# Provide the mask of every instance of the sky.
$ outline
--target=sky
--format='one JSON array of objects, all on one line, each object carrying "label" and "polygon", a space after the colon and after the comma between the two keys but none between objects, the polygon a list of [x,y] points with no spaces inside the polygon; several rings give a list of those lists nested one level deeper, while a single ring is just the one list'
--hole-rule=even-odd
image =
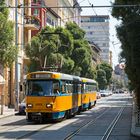
[{"label": "sky", "polygon": [[[118,57],[121,50],[120,47],[121,44],[120,43],[116,36],[116,33],[115,26],[119,24],[119,23],[116,19],[111,16],[111,8],[92,8],[94,9],[90,8],[83,8],[82,11],[81,15],[108,15],[110,16],[110,50],[112,51],[113,59],[112,57],[113,61],[113,67],[117,65],[119,63],[118,61]],[[82,7],[82,5],[85,6],[90,6],[88,5],[93,4],[95,6],[102,6],[111,5],[110,2],[114,2],[114,0],[78,0],[78,1]]]}]

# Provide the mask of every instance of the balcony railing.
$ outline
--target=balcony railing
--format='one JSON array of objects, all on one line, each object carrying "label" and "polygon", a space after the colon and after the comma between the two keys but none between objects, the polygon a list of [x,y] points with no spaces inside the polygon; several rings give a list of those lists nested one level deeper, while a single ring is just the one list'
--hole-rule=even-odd
[{"label": "balcony railing", "polygon": [[24,20],[25,26],[24,27],[29,30],[39,30],[40,28],[40,22],[38,18],[33,16],[25,16]]}]

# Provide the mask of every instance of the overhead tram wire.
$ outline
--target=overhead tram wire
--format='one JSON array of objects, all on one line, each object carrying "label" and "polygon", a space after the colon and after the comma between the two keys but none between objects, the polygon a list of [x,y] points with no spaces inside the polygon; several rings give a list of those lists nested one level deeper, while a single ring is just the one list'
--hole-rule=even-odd
[{"label": "overhead tram wire", "polygon": [[[0,6],[0,8],[77,8],[79,7],[67,6],[49,6],[51,7],[42,5],[40,6],[25,6],[21,4],[17,6],[9,6],[11,5],[7,6],[6,5],[4,6]],[[138,4],[130,5],[109,5],[95,6],[93,4],[90,6],[79,6],[82,8],[112,8],[110,7],[117,8],[126,8],[129,7],[127,8],[136,7],[140,7],[140,3],[138,6]]]}]

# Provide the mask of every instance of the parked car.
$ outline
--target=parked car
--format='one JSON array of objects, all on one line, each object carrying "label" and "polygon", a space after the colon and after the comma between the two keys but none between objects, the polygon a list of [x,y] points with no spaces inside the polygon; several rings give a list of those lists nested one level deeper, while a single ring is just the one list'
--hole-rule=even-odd
[{"label": "parked car", "polygon": [[101,97],[105,97],[110,95],[109,91],[105,90],[100,90]]},{"label": "parked car", "polygon": [[19,110],[18,114],[23,115],[27,114],[26,113],[25,111],[26,107],[25,99],[23,99],[23,100],[19,105]]}]

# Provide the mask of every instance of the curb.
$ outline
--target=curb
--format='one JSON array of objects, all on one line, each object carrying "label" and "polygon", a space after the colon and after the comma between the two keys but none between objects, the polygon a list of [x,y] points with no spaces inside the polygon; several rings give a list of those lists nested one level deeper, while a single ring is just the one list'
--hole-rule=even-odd
[{"label": "curb", "polygon": [[7,118],[11,116],[14,116],[16,114],[8,114],[10,115],[6,115],[0,116],[0,120],[4,118]]},{"label": "curb", "polygon": [[133,100],[132,114],[132,119],[131,130],[131,134],[135,136],[140,137],[140,126],[136,126],[135,113],[135,104]]}]

